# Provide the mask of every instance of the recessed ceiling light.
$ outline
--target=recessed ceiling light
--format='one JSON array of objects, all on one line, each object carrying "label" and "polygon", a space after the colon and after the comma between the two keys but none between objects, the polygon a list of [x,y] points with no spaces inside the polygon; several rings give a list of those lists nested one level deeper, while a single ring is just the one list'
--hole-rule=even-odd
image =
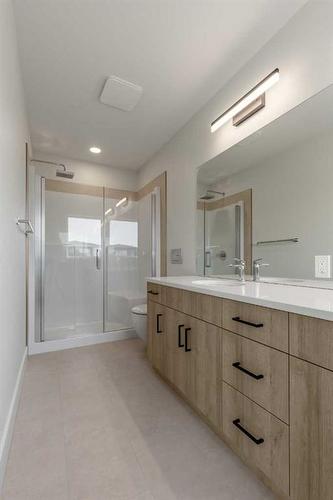
[{"label": "recessed ceiling light", "polygon": [[90,152],[95,153],[93,154],[97,154],[101,153],[101,149],[98,147],[94,146],[89,148]]}]

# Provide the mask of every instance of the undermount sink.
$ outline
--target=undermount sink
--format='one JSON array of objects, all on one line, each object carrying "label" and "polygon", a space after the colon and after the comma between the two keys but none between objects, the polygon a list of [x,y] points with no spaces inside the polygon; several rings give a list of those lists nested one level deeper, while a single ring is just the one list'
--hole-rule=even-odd
[{"label": "undermount sink", "polygon": [[229,286],[240,286],[244,285],[244,282],[232,280],[222,279],[215,280],[213,279],[199,279],[197,280],[192,281],[193,286],[194,285],[203,286],[212,286],[216,285]]}]

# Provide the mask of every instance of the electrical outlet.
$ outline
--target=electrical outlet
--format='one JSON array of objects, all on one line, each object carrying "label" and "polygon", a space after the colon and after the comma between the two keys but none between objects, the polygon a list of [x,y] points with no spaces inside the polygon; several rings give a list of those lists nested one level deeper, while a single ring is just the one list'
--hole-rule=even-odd
[{"label": "electrical outlet", "polygon": [[318,278],[331,278],[331,256],[329,255],[322,255],[320,256],[315,256],[315,277]]}]

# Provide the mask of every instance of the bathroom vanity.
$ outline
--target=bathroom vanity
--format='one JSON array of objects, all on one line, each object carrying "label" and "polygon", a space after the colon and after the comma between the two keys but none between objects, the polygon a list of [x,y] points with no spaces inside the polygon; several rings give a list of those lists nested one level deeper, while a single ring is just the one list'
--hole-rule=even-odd
[{"label": "bathroom vanity", "polygon": [[333,291],[276,284],[246,282],[242,284],[234,280],[207,280],[196,277],[151,278],[147,283],[148,303],[148,357],[156,371],[170,384],[232,449],[248,464],[279,498],[290,498],[294,500],[331,500],[333,494]]}]

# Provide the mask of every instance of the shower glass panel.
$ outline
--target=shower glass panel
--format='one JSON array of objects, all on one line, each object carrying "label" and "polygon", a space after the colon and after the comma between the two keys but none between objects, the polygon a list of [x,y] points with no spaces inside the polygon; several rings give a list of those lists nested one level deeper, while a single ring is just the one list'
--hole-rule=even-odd
[{"label": "shower glass panel", "polygon": [[138,193],[124,192],[112,189],[51,180],[37,176],[35,187],[35,279],[36,283],[35,304],[36,325],[35,342],[58,340],[129,329],[133,327],[131,315],[132,306],[146,303],[146,277],[160,274],[160,191],[158,187],[143,197]]},{"label": "shower glass panel", "polygon": [[[139,296],[144,298],[146,295],[146,277],[160,276],[160,192],[158,187],[154,191],[141,198],[138,202],[138,214],[139,230],[138,234],[139,246],[139,251],[138,255],[139,261],[138,287],[139,291]],[[144,299],[141,303],[145,303]]]},{"label": "shower glass panel", "polygon": [[205,203],[204,220],[204,275],[230,275],[235,274],[235,269],[229,267],[235,257],[240,258],[244,258],[243,227],[243,202],[226,206],[221,208],[211,209],[209,205]]},{"label": "shower glass panel", "polygon": [[133,199],[126,199],[120,204],[121,198],[116,198],[113,190],[105,188],[104,211],[105,216],[104,223],[104,331],[112,331],[132,328],[131,311],[132,307],[145,301],[139,289],[138,230],[138,202]]},{"label": "shower glass panel", "polygon": [[102,223],[103,203],[102,190],[95,195],[49,190],[46,183],[46,188],[44,194],[44,215],[43,228],[45,244],[42,275],[44,294],[44,326],[41,330],[44,341],[70,338],[91,333],[99,333],[103,331],[103,265],[101,253],[102,237]]}]

